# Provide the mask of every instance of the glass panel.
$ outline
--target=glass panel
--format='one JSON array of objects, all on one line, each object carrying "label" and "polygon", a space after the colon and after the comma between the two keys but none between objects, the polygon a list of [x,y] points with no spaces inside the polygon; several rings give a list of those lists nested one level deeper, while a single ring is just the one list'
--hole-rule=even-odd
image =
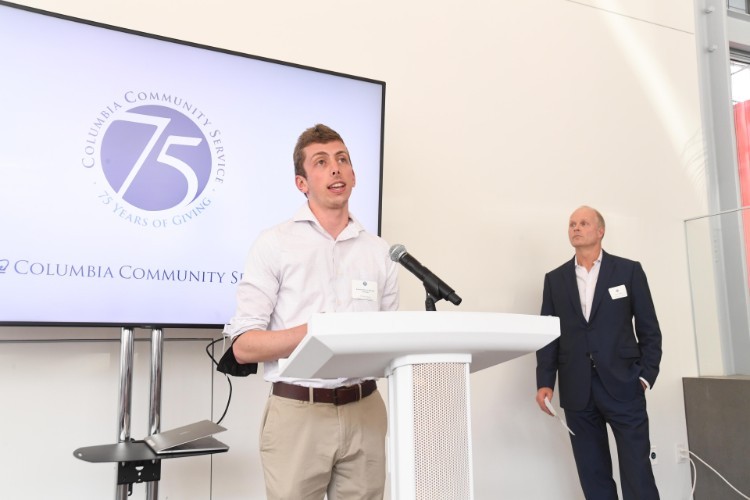
[{"label": "glass panel", "polygon": [[[750,207],[720,214],[685,221],[689,272],[699,376],[714,376],[733,375],[743,371],[741,361],[750,355],[748,348],[748,331],[733,331],[726,323],[726,312],[721,309],[726,302],[726,293],[722,282],[727,273],[747,272],[747,267],[739,269],[724,269],[724,254],[734,249],[722,248],[733,238],[726,238],[726,234],[736,234],[738,224],[743,224],[750,220]],[[735,239],[737,245],[744,244]]]},{"label": "glass panel", "polygon": [[729,9],[732,10],[742,12],[747,12],[747,5],[746,0],[729,0],[728,5]]},{"label": "glass panel", "polygon": [[733,104],[750,100],[750,63],[738,60],[731,60],[730,63],[732,100]]},{"label": "glass panel", "polygon": [[[738,175],[740,191],[740,207],[750,207],[750,64],[737,60],[730,61],[732,99],[734,111],[735,133],[737,148]],[[743,230],[745,245],[746,268],[750,270],[750,217],[745,215],[743,223]],[[750,275],[747,281],[750,285]]]}]

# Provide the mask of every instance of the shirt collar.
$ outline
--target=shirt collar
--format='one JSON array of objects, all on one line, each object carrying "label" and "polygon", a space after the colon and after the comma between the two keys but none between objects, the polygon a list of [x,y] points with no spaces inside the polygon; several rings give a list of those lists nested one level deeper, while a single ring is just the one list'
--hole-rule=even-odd
[{"label": "shirt collar", "polygon": [[317,222],[317,220],[311,210],[308,203],[306,202],[298,209],[293,218],[294,222],[300,222],[304,221]]},{"label": "shirt collar", "polygon": [[[298,210],[292,219],[296,222],[310,222],[314,224],[322,230],[322,227],[310,208],[308,203],[306,201]],[[341,233],[338,238],[339,241],[356,237],[364,228],[354,216],[350,212],[349,217],[349,221],[347,226]]]},{"label": "shirt collar", "polygon": [[[603,255],[603,249],[600,249],[600,252],[598,257],[594,262],[594,264],[601,264],[601,262]],[[574,261],[575,267],[581,267],[577,259],[577,255],[575,256],[574,257]]]}]

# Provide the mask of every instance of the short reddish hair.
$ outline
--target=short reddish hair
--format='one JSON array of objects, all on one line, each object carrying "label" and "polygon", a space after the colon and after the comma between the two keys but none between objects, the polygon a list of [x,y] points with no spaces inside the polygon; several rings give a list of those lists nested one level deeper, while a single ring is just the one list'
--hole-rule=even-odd
[{"label": "short reddish hair", "polygon": [[318,124],[305,130],[298,138],[293,154],[295,174],[300,176],[306,179],[306,173],[303,166],[305,158],[304,148],[312,144],[325,144],[336,141],[344,142],[342,138],[336,131],[325,125],[321,124]]}]

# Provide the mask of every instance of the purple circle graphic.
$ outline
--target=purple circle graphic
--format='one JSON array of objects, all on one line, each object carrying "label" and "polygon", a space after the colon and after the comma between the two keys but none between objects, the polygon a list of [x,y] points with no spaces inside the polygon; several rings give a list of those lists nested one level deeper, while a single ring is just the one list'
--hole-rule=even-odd
[{"label": "purple circle graphic", "polygon": [[123,200],[140,209],[150,211],[159,211],[187,205],[198,197],[206,188],[211,174],[212,160],[209,144],[199,127],[189,117],[178,111],[161,105],[143,105],[130,110],[111,123],[102,140],[101,151],[101,163],[104,175],[112,188]]}]

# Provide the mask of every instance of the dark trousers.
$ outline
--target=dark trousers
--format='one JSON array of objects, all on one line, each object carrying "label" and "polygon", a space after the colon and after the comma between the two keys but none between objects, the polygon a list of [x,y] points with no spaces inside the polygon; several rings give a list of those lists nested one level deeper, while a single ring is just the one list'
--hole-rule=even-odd
[{"label": "dark trousers", "polygon": [[649,457],[650,450],[649,429],[645,393],[640,393],[636,400],[625,402],[617,401],[609,395],[596,374],[593,368],[591,394],[587,407],[580,411],[565,411],[567,424],[576,435],[570,437],[580,481],[586,500],[618,500],[617,489],[612,476],[612,464],[606,424],[610,425],[616,442],[622,490],[624,500],[658,500],[659,496]]}]

